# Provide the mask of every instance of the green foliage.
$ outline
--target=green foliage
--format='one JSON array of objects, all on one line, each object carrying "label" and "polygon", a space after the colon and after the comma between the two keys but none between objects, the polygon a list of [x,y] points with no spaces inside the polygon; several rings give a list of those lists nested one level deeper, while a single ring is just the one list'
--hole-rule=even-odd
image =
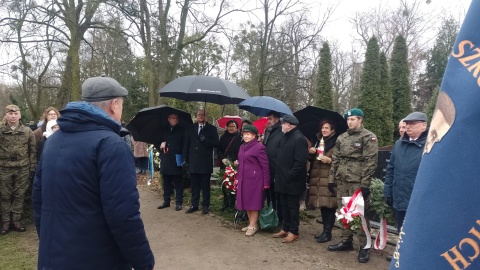
[{"label": "green foliage", "polygon": [[412,112],[411,97],[411,89],[409,79],[408,53],[408,49],[405,38],[400,34],[395,40],[390,63],[391,71],[391,84],[394,104],[393,105],[393,122],[397,123],[411,112]]},{"label": "green foliage", "polygon": [[436,40],[433,48],[429,51],[428,56],[425,73],[420,75],[419,82],[417,83],[418,89],[416,95],[418,98],[417,110],[428,110],[432,96],[436,98],[435,92],[437,87],[440,87],[449,57],[457,35],[458,34],[459,24],[456,19],[447,17],[442,21],[442,25],[438,31]]},{"label": "green foliage", "polygon": [[331,79],[332,63],[330,50],[328,42],[324,42],[322,47],[320,51],[320,58],[318,62],[318,70],[316,78],[316,86],[315,90],[316,94],[316,100],[315,105],[318,107],[330,110],[333,110],[332,86]]},{"label": "green foliage", "polygon": [[433,116],[433,115],[436,105],[439,93],[439,87],[436,87],[433,92],[430,100],[426,109],[426,113],[428,118],[428,122],[430,122]]},{"label": "green foliage", "polygon": [[395,219],[392,208],[385,203],[384,196],[384,184],[381,180],[377,178],[373,178],[370,185],[371,196],[370,203],[370,210],[375,212],[380,218],[385,218],[388,224],[395,224]]},{"label": "green foliage", "polygon": [[380,132],[380,133],[376,135],[380,138],[380,146],[391,145],[393,142],[393,134],[394,130],[393,115],[393,103],[392,92],[390,82],[390,77],[387,59],[383,51],[380,55],[380,87],[379,91],[381,104],[378,105],[382,111],[379,121],[383,123],[383,127]]},{"label": "green foliage", "polygon": [[379,145],[385,145],[385,138],[382,136],[385,124],[384,120],[385,116],[384,105],[385,101],[382,92],[381,77],[380,59],[378,42],[376,38],[372,37],[368,43],[367,48],[361,81],[361,91],[359,101],[359,108],[362,109],[365,115],[364,122],[365,127],[377,135],[379,141]]}]

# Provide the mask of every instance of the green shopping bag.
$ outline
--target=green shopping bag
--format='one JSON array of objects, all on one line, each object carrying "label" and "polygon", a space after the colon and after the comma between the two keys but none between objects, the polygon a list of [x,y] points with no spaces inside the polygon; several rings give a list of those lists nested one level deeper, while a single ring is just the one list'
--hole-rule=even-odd
[{"label": "green shopping bag", "polygon": [[268,202],[267,206],[260,210],[259,215],[259,224],[261,229],[269,229],[277,227],[279,222],[277,214],[272,205],[272,201]]}]

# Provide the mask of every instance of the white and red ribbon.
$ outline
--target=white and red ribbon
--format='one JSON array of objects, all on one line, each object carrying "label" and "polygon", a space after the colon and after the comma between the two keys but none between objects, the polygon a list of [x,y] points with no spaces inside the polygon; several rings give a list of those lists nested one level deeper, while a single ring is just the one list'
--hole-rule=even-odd
[{"label": "white and red ribbon", "polygon": [[[340,209],[340,213],[336,216],[340,220],[344,219],[348,222],[351,222],[355,216],[360,216],[362,227],[366,235],[367,242],[364,249],[368,249],[371,248],[372,241],[371,240],[371,235],[368,229],[367,223],[365,217],[364,218],[365,205],[362,193],[360,188],[350,197],[342,197],[342,202],[344,206]],[[386,220],[382,218],[380,229],[375,241],[374,246],[375,249],[382,249],[385,247],[386,243],[387,230],[386,229]]]}]

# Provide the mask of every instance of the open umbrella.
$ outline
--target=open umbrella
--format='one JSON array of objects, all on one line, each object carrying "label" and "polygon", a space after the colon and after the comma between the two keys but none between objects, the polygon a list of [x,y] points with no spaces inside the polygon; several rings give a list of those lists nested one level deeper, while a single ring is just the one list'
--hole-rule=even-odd
[{"label": "open umbrella", "polygon": [[214,103],[219,105],[230,104],[237,104],[249,97],[245,90],[239,86],[229,81],[216,77],[197,75],[199,76],[186,76],[178,78],[172,81],[159,90],[160,95],[163,97],[171,97],[186,101],[198,101]]},{"label": "open umbrella", "polygon": [[253,124],[256,128],[257,127],[259,135],[260,134],[264,134],[266,129],[267,129],[268,125],[268,119],[267,117],[263,117],[253,122]]},{"label": "open umbrella", "polygon": [[226,115],[221,118],[217,120],[218,127],[224,129],[226,129],[226,123],[232,120],[236,121],[237,124],[239,128],[241,127],[242,123],[242,118],[239,116],[232,116]]},{"label": "open umbrella", "polygon": [[192,119],[190,114],[181,110],[177,109],[164,105],[160,105],[160,106],[145,108],[139,111],[130,122],[126,127],[130,131],[133,136],[134,140],[154,144],[152,143],[157,143],[161,133],[162,128],[169,125],[168,116],[172,113],[177,113],[179,120],[179,125],[185,127],[186,127],[192,124]]},{"label": "open umbrella", "polygon": [[272,97],[266,96],[255,96],[246,99],[237,105],[239,108],[250,112],[258,116],[267,116],[268,111],[276,111],[282,115],[286,114],[291,115],[293,114],[290,108],[283,102],[279,100]]},{"label": "open umbrella", "polygon": [[336,133],[340,134],[346,131],[348,128],[346,120],[337,112],[328,110],[313,106],[308,106],[292,114],[299,120],[299,129],[303,132],[304,136],[310,139],[314,138],[315,134],[319,132],[319,125],[322,120],[327,119],[331,120],[335,124],[336,128]]}]

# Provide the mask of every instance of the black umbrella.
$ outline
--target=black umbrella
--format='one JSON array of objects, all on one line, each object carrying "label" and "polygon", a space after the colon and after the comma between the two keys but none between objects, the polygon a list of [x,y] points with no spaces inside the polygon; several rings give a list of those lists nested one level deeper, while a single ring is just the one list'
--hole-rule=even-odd
[{"label": "black umbrella", "polygon": [[335,124],[336,128],[336,134],[340,134],[346,131],[348,128],[346,120],[338,113],[336,112],[312,106],[307,106],[307,107],[298,111],[292,114],[299,120],[299,128],[302,132],[309,140],[313,139],[320,129],[319,125],[322,120],[331,120]]},{"label": "black umbrella", "polygon": [[168,116],[172,113],[178,114],[179,126],[186,127],[192,124],[192,119],[190,114],[181,110],[164,105],[154,107],[146,108],[139,111],[126,127],[131,133],[135,141],[140,141],[153,144],[154,143],[158,143],[162,128],[169,125]]},{"label": "black umbrella", "polygon": [[171,97],[186,101],[198,101],[214,103],[219,105],[230,104],[237,104],[249,97],[245,90],[239,86],[229,81],[216,77],[197,75],[199,76],[186,76],[178,78],[169,83],[159,90],[160,95],[163,97]]}]

